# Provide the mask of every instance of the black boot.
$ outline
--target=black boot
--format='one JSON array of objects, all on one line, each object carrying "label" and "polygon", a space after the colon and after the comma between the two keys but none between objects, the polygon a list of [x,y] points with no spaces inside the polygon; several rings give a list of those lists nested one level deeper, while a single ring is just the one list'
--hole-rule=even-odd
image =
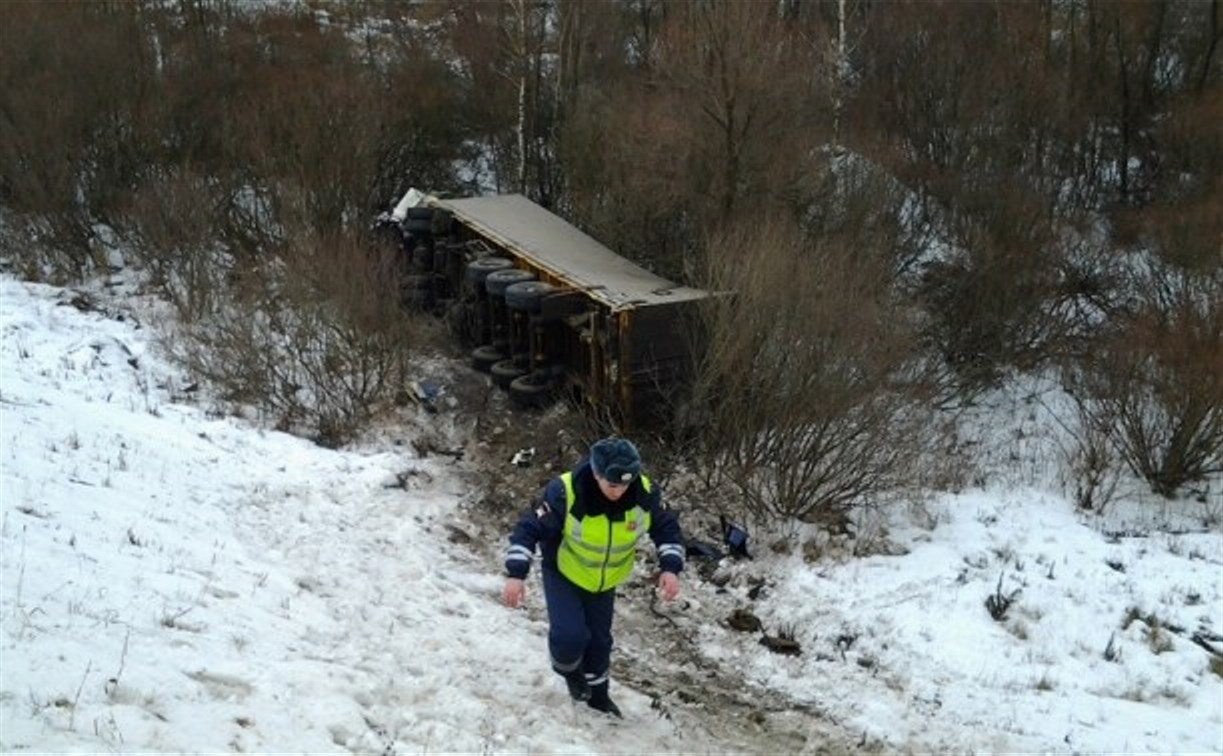
[{"label": "black boot", "polygon": [[589,701],[592,695],[592,691],[591,687],[586,680],[584,675],[580,670],[563,675],[567,685],[569,693],[575,701]]},{"label": "black boot", "polygon": [[622,714],[614,702],[610,699],[609,692],[609,683],[606,681],[593,686],[589,686],[590,695],[587,704],[594,709],[614,716],[618,718],[622,718]]}]

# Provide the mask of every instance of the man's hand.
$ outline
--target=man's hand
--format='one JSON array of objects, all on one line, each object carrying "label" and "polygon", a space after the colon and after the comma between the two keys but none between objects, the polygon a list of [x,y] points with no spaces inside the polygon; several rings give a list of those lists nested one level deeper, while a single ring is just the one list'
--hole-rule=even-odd
[{"label": "man's hand", "polygon": [[658,585],[661,596],[664,601],[672,601],[678,597],[680,588],[678,576],[670,572],[662,572],[658,581]]},{"label": "man's hand", "polygon": [[521,605],[525,596],[525,584],[523,580],[516,578],[510,577],[506,579],[503,591],[502,597],[504,605],[510,608],[517,608]]}]

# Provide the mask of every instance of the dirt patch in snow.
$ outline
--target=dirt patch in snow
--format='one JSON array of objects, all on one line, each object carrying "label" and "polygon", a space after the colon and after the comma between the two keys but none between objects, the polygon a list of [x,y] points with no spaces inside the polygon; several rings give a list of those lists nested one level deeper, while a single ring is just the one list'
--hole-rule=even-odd
[{"label": "dirt patch in snow", "polygon": [[[649,698],[655,715],[669,719],[697,742],[721,742],[728,751],[768,753],[840,753],[873,749],[857,734],[849,732],[816,706],[752,684],[734,666],[702,655],[699,640],[701,632],[738,632],[725,626],[725,620],[737,607],[737,600],[709,579],[715,565],[690,563],[684,577],[684,596],[677,610],[663,609],[656,602],[651,575],[640,574],[619,589],[615,627],[616,648],[612,668],[613,690],[629,689]],[[584,454],[584,439],[597,435],[579,414],[561,405],[544,410],[517,410],[489,383],[490,396],[480,397],[478,414],[454,425],[472,430],[462,443],[467,452],[459,466],[472,492],[463,506],[464,516],[452,541],[471,551],[494,574],[500,574],[506,540],[515,520],[552,477],[566,470]],[[515,465],[512,460],[521,452],[528,452],[530,462]],[[694,532],[697,522],[683,522],[686,532]],[[546,638],[540,637],[540,654],[546,653]],[[530,610],[545,618],[543,606]],[[763,645],[758,653],[770,653]]]}]

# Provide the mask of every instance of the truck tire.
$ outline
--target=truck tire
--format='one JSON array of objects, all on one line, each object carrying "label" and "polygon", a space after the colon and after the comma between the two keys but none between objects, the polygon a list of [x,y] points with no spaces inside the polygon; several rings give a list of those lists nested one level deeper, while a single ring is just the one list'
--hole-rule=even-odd
[{"label": "truck tire", "polygon": [[507,287],[516,283],[535,280],[535,276],[528,271],[515,268],[507,268],[489,273],[484,282],[487,293],[491,296],[499,297],[503,295]]},{"label": "truck tire", "polygon": [[513,263],[510,259],[499,257],[485,257],[473,260],[467,264],[464,273],[464,281],[478,291],[482,288],[484,282],[488,275],[494,271],[512,267]]},{"label": "truck tire", "polygon": [[509,392],[512,400],[525,407],[544,407],[552,401],[553,387],[550,383],[531,383],[531,376],[527,375],[514,379],[509,386]]},{"label": "truck tire", "polygon": [[477,348],[472,351],[470,355],[473,367],[481,372],[490,373],[493,365],[506,359],[506,355],[502,352],[493,346],[486,345]]},{"label": "truck tire", "polygon": [[556,287],[544,282],[536,281],[525,281],[512,284],[506,288],[505,293],[506,306],[512,310],[538,313],[541,308],[542,297],[557,291]]},{"label": "truck tire", "polygon": [[490,371],[494,384],[503,389],[508,389],[514,380],[527,374],[527,370],[519,365],[514,359],[503,359],[492,365]]},{"label": "truck tire", "polygon": [[432,208],[422,207],[413,207],[407,209],[406,215],[403,224],[404,229],[408,232],[418,236],[431,236],[433,228],[433,218],[434,212]]}]

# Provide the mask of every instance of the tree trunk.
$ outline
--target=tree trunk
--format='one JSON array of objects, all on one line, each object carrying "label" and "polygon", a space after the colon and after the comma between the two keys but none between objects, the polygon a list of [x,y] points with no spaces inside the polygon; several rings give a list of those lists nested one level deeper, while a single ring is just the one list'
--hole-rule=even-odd
[{"label": "tree trunk", "polygon": [[529,64],[528,49],[528,26],[527,15],[528,11],[527,0],[516,0],[514,6],[518,15],[518,33],[516,54],[518,66],[517,130],[518,162],[518,173],[516,183],[518,192],[526,194],[527,157],[527,84]]},{"label": "tree trunk", "polygon": [[846,39],[846,0],[838,0],[837,11],[838,32],[836,45],[837,45],[834,67],[833,92],[833,137],[832,141],[835,152],[839,151],[840,139],[841,117],[844,97],[843,88],[848,66]]}]

